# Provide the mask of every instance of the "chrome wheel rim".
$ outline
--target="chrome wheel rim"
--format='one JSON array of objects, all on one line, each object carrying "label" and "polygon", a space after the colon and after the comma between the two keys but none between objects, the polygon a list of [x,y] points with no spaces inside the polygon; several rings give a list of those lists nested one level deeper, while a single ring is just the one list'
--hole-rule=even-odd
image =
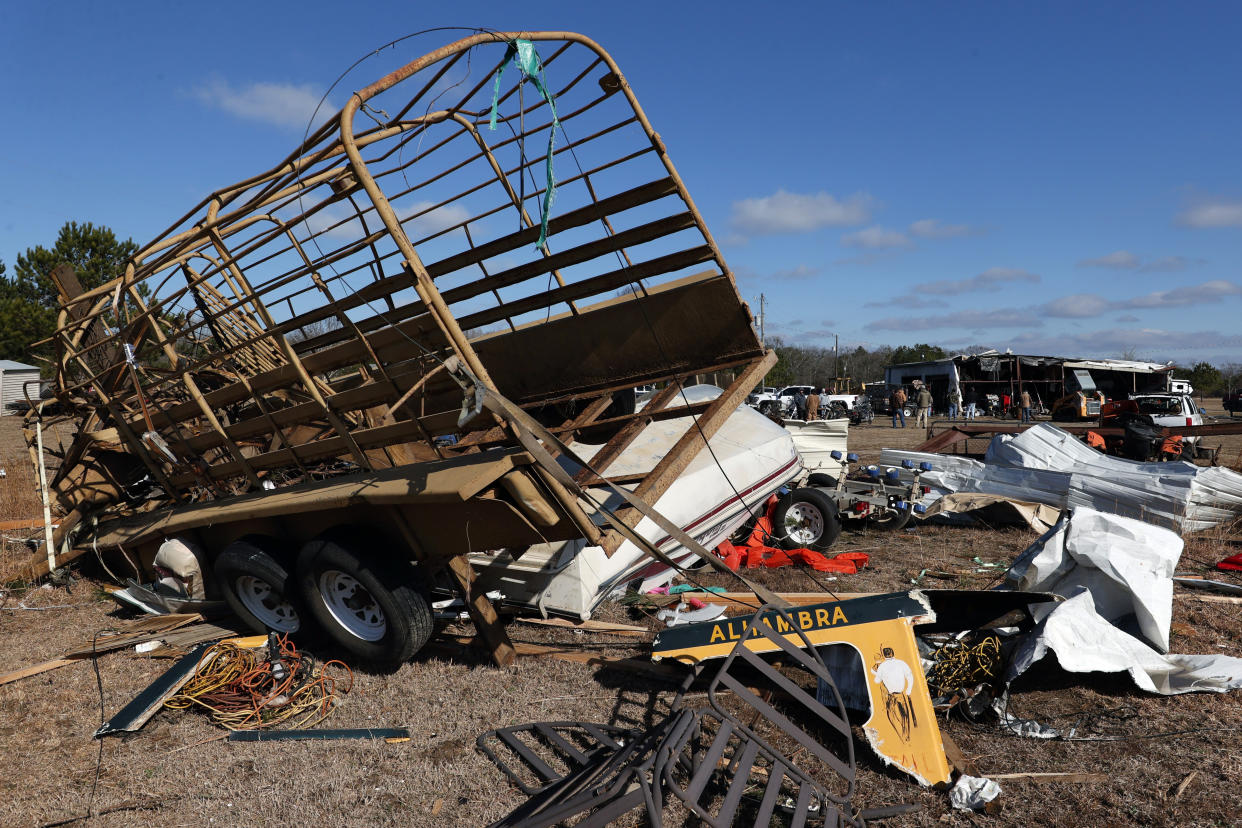
[{"label": "chrome wheel rim", "polygon": [[259,578],[248,575],[241,575],[236,578],[234,586],[237,597],[245,608],[258,620],[268,628],[283,633],[296,632],[300,627],[300,620],[296,608],[267,582]]},{"label": "chrome wheel rim", "polygon": [[802,503],[794,503],[787,511],[785,517],[785,530],[787,537],[800,544],[806,546],[818,541],[824,532],[824,524],[823,517],[819,509]]},{"label": "chrome wheel rim", "polygon": [[386,617],[373,595],[355,578],[347,573],[337,570],[325,570],[319,577],[319,590],[326,608],[338,625],[350,635],[364,641],[373,642],[381,640],[387,631]]}]

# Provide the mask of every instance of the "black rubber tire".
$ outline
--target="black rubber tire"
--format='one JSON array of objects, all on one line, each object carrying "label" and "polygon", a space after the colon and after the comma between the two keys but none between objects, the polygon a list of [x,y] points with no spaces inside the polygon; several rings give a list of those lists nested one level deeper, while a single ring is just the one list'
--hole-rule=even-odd
[{"label": "black rubber tire", "polygon": [[868,516],[867,524],[870,528],[883,531],[897,531],[905,527],[910,519],[912,511],[911,507],[908,503],[906,508],[902,510],[896,509],[886,509],[883,517]]},{"label": "black rubber tire", "polygon": [[808,475],[808,486],[835,489],[838,484],[838,479],[826,473],[818,472]]},{"label": "black rubber tire", "polygon": [[[428,640],[432,632],[433,620],[425,583],[414,566],[403,561],[384,560],[373,554],[361,551],[361,547],[389,548],[390,554],[396,553],[381,539],[352,535],[348,540],[340,533],[317,538],[306,544],[299,554],[296,568],[298,589],[312,618],[334,642],[358,660],[380,668],[394,668],[408,661]],[[323,588],[341,590],[335,594],[324,595]],[[342,613],[344,621],[333,612]]]},{"label": "black rubber tire", "polygon": [[[774,531],[781,536],[780,544],[783,549],[807,548],[819,552],[827,551],[836,541],[841,531],[841,526],[834,501],[824,493],[814,488],[800,488],[794,490],[779,501],[773,516]],[[797,538],[790,536],[786,521],[790,511],[796,506],[799,510],[811,510],[807,517],[813,522],[817,522],[821,530],[810,538],[805,537]]]},{"label": "black rubber tire", "polygon": [[[255,535],[243,537],[229,544],[214,562],[213,569],[217,584],[230,608],[246,626],[258,633],[273,631],[298,635],[305,633],[309,628],[309,619],[298,597],[298,591],[287,566],[289,556],[275,539]],[[260,597],[250,588],[248,597],[242,597],[248,591],[244,579],[252,579],[266,586],[272,599],[260,601]],[[252,606],[257,602],[268,609],[267,618],[260,617]]]}]

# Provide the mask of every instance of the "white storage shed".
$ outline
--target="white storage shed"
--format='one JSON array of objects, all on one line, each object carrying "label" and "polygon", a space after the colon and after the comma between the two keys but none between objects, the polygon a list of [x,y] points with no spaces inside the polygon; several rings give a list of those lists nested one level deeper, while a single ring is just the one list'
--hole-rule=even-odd
[{"label": "white storage shed", "polygon": [[[40,371],[37,367],[10,360],[0,360],[0,417],[16,413],[10,404],[20,402],[25,403],[26,396],[23,392],[23,383],[38,381],[40,377]],[[37,399],[40,387],[32,384],[28,389],[31,399]]]}]

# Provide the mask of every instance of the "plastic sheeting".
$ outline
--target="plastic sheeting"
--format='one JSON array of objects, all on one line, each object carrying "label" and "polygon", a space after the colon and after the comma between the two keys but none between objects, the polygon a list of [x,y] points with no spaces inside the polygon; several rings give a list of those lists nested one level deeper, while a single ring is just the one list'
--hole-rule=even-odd
[{"label": "plastic sheeting", "polygon": [[[1168,652],[1172,609],[1173,575],[1184,545],[1175,532],[1124,517],[1081,508],[1063,514],[1059,522],[1016,559],[1006,576],[1006,588],[1028,591],[1053,592],[1069,598],[1084,590],[1091,592],[1097,613],[1116,626],[1135,626],[1144,639],[1161,652]],[[1037,620],[1058,605],[1043,605],[1032,609]]]},{"label": "plastic sheeting", "polygon": [[953,456],[887,449],[882,452],[881,464],[899,466],[903,459],[932,462],[933,471],[923,475],[922,482],[933,490],[923,501],[926,507],[948,492],[978,492],[1066,508],[1083,507],[1133,518],[1183,532],[1198,531],[1242,516],[1242,475],[1223,468],[1202,468],[1184,462],[1142,463],[1100,454],[1066,432],[1044,422],[1016,436],[1001,435],[993,439],[983,462]]},{"label": "plastic sheeting", "polygon": [[1090,591],[1084,591],[1058,605],[1015,650],[1005,677],[1006,681],[1012,681],[1051,651],[1063,669],[1072,672],[1127,672],[1139,687],[1150,692],[1168,695],[1199,691],[1222,692],[1242,688],[1242,659],[1220,655],[1162,655],[1138,639],[1116,628],[1098,613]]}]

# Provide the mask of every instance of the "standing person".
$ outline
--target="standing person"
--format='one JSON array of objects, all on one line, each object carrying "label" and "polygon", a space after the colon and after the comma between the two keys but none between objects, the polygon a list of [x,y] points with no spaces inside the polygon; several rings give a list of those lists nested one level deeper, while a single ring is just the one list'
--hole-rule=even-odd
[{"label": "standing person", "polygon": [[1032,400],[1028,389],[1024,388],[1021,392],[1020,396],[1021,416],[1021,422],[1026,423],[1034,422],[1031,414],[1032,404]]},{"label": "standing person", "polygon": [[959,387],[955,385],[949,388],[948,397],[948,418],[953,421],[957,419],[962,397]]},{"label": "standing person", "polygon": [[906,401],[906,394],[899,385],[890,395],[889,400],[890,407],[892,414],[892,427],[896,429],[899,417],[902,429],[906,427],[904,411],[904,405]]},{"label": "standing person", "polygon": [[965,401],[966,405],[964,419],[969,420],[974,420],[977,416],[977,393],[972,386],[967,389]]},{"label": "standing person", "polygon": [[929,423],[930,415],[933,402],[933,396],[925,384],[919,390],[917,397],[918,413],[916,421],[916,426],[926,427]]},{"label": "standing person", "polygon": [[793,396],[793,403],[795,418],[801,420],[806,420],[807,410],[807,398],[800,387],[795,392]]},{"label": "standing person", "polygon": [[807,398],[806,405],[806,419],[810,421],[819,419],[819,414],[821,399],[819,389],[813,388]]}]

